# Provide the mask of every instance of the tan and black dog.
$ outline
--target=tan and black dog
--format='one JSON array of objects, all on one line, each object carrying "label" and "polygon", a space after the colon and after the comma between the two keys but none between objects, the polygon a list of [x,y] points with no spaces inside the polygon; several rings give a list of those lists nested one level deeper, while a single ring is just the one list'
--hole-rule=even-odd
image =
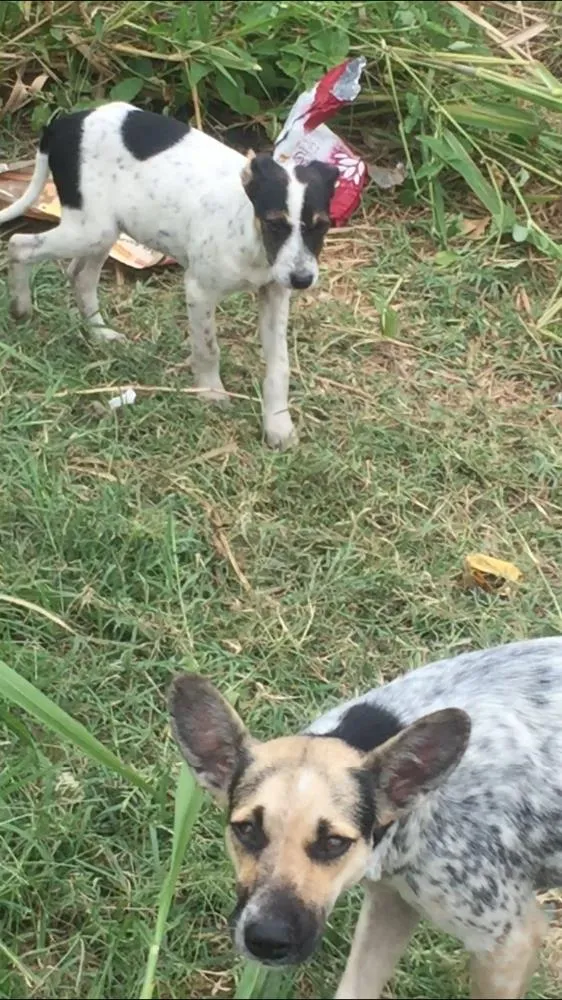
[{"label": "tan and black dog", "polygon": [[267,965],[299,964],[312,954],[336,900],[345,889],[363,879],[366,896],[338,999],[378,998],[421,915],[459,938],[473,955],[473,997],[506,1000],[522,997],[532,973],[544,925],[534,892],[562,885],[562,637],[528,641],[463,655],[421,668],[328,713],[302,734],[260,743],[251,737],[229,705],[204,677],[183,674],[172,683],[170,706],[174,734],[185,757],[200,781],[228,810],[227,846],[236,871],[238,903],[231,922],[238,951]]}]

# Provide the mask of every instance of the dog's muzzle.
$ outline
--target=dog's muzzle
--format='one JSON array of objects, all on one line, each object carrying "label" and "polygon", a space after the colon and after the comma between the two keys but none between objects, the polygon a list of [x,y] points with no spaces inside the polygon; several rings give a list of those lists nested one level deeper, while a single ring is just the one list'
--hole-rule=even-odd
[{"label": "dog's muzzle", "polygon": [[318,919],[317,914],[304,904],[289,890],[278,890],[274,892],[259,891],[247,900],[240,900],[231,918],[235,944],[238,950],[248,957],[268,966],[297,965],[307,960],[313,952],[322,933],[324,922]]},{"label": "dog's muzzle", "polygon": [[310,287],[314,281],[314,275],[309,272],[291,272],[289,278],[291,287],[296,290],[303,290]]},{"label": "dog's muzzle", "polygon": [[292,926],[288,921],[274,915],[252,920],[246,923],[244,929],[244,941],[246,949],[251,956],[261,962],[277,964],[284,964],[289,960],[295,949]]}]

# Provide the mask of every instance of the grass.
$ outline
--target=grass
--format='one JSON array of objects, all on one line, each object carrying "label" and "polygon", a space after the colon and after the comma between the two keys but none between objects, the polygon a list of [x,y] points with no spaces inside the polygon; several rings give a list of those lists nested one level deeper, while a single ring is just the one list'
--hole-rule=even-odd
[{"label": "grass", "polygon": [[[60,268],[47,264],[35,273],[36,314],[32,323],[17,328],[8,318],[5,288],[0,291],[0,591],[25,605],[0,600],[0,656],[160,789],[156,797],[97,767],[15,709],[2,730],[0,894],[0,995],[6,998],[139,997],[172,848],[174,819],[171,796],[180,768],[165,716],[165,691],[174,670],[197,667],[228,693],[259,736],[296,729],[325,706],[441,654],[560,631],[560,404],[560,335],[555,323],[557,268],[531,251],[456,237],[453,254],[435,255],[429,215],[399,211],[391,199],[371,202],[352,230],[331,234],[319,291],[294,304],[292,403],[302,436],[298,450],[282,456],[261,445],[255,305],[247,297],[232,298],[220,315],[225,384],[240,395],[226,416],[207,409],[180,389],[190,386],[181,282],[172,270],[118,283],[111,268],[104,278],[105,310],[130,339],[128,346],[102,350],[84,338]],[[206,799],[180,875],[157,965],[155,997],[232,996],[252,993],[251,968],[242,983],[226,930],[234,886],[221,841],[221,817]],[[423,927],[401,965],[394,989],[399,998],[466,996],[464,960],[456,944]],[[331,997],[345,958],[358,894],[340,904],[315,962],[297,975],[292,996]],[[463,557],[475,550],[515,561],[526,575],[512,599],[465,591],[461,583]],[[105,393],[82,390],[131,383],[167,386],[172,392],[140,393],[136,405],[111,413]],[[560,931],[532,994],[554,1000]]]}]

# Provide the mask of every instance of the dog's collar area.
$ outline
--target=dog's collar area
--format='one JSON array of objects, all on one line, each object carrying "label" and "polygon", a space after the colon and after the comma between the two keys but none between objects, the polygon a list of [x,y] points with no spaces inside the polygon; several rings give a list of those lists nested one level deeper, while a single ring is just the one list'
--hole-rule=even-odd
[{"label": "dog's collar area", "polygon": [[391,821],[390,823],[380,826],[376,826],[373,831],[372,838],[372,844],[373,848],[379,845],[393,824]]}]

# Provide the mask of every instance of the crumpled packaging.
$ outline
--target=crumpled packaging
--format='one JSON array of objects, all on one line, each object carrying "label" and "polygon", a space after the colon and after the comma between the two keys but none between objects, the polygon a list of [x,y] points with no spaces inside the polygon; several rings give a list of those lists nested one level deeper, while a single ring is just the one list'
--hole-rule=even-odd
[{"label": "crumpled packaging", "polygon": [[344,226],[359,205],[363,190],[369,180],[367,166],[364,160],[359,156],[324,123],[341,108],[354,102],[360,91],[360,80],[366,61],[362,56],[347,61],[332,69],[311,89],[301,94],[294,105],[274,146],[274,158],[281,162],[291,161],[304,165],[315,159],[336,166],[340,173],[330,207],[331,220],[334,226]]}]

